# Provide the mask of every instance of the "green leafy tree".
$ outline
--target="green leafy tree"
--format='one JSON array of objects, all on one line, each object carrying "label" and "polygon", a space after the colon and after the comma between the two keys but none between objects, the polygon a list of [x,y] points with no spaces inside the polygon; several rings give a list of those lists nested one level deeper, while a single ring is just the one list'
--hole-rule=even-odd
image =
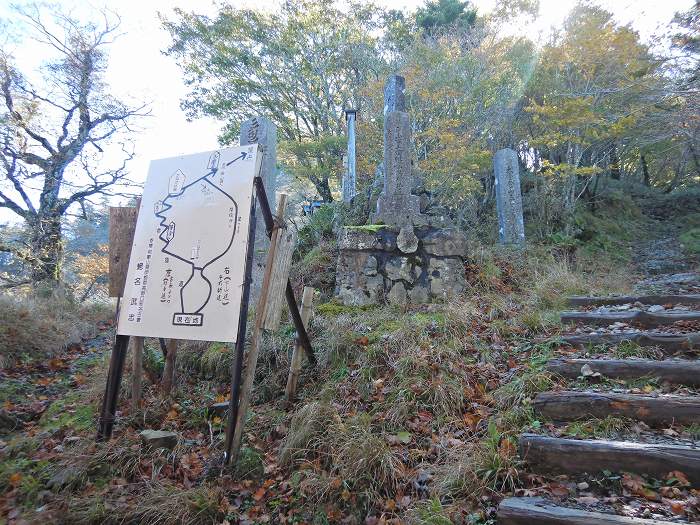
[{"label": "green leafy tree", "polygon": [[289,167],[299,176],[308,178],[325,201],[333,201],[334,177],[340,172],[337,137],[343,135],[344,107],[352,106],[363,111],[357,94],[369,79],[378,77],[385,67],[379,34],[385,22],[385,12],[371,4],[351,4],[343,8],[332,0],[286,0],[277,13],[265,13],[225,6],[212,18],[176,9],[173,19],[162,19],[174,41],[167,51],[182,67],[191,90],[183,104],[190,116],[210,115],[225,123],[219,140],[224,144],[234,143],[237,139],[241,123],[255,114],[266,116],[276,124],[281,141],[281,150],[287,154]]}]

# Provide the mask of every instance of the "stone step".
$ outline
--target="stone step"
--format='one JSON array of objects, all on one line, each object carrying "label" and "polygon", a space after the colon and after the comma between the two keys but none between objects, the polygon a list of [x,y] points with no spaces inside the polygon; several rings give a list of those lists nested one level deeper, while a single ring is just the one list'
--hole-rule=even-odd
[{"label": "stone step", "polygon": [[598,297],[575,296],[567,298],[567,305],[573,307],[602,306],[609,306],[639,303],[647,305],[691,305],[700,304],[700,294],[689,294],[687,295],[654,295],[632,296]]},{"label": "stone step", "polygon": [[681,471],[695,487],[700,486],[700,448],[679,445],[647,444],[619,441],[587,440],[564,439],[532,434],[523,434],[519,440],[520,457],[527,462],[531,470],[538,473],[573,474],[588,473],[594,475],[604,470],[615,472],[628,472],[648,475],[657,479],[662,479],[673,471]]},{"label": "stone step", "polygon": [[700,361],[694,360],[682,360],[678,359],[668,360],[638,359],[583,359],[561,358],[548,362],[547,370],[559,376],[572,379],[585,375],[582,371],[582,367],[588,367],[587,373],[599,373],[605,377],[624,380],[648,377],[667,383],[694,386],[700,386]]},{"label": "stone step", "polygon": [[582,347],[590,345],[612,345],[627,341],[633,342],[642,347],[657,347],[663,352],[667,354],[673,354],[678,352],[689,353],[695,353],[700,350],[700,332],[696,332],[683,334],[660,332],[636,332],[636,333],[568,335],[562,337],[564,342],[573,346]]},{"label": "stone step", "polygon": [[607,392],[559,391],[561,392],[544,392],[537,395],[532,403],[536,413],[554,422],[566,422],[596,418],[602,419],[608,416],[624,417],[642,421],[652,427],[668,426],[673,424],[688,425],[700,422],[700,398],[693,396],[662,395],[656,396]]},{"label": "stone step", "polygon": [[654,313],[636,310],[625,310],[627,311],[609,312],[589,312],[567,311],[560,314],[561,323],[581,323],[590,325],[605,326],[615,323],[637,324],[649,328],[673,324],[679,321],[693,321],[700,320],[700,312],[697,311],[659,312]]},{"label": "stone step", "polygon": [[676,522],[662,520],[627,517],[588,511],[560,506],[543,498],[535,497],[526,497],[520,498],[512,497],[503,500],[498,507],[497,516],[499,525],[633,525],[670,525]]}]

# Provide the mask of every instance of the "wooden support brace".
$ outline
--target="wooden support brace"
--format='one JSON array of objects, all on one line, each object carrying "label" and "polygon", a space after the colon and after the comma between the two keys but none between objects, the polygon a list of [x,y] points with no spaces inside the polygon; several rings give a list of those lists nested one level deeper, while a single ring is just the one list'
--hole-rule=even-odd
[{"label": "wooden support brace", "polygon": [[[296,338],[290,365],[290,369],[285,391],[285,399],[289,404],[295,399],[298,380],[300,374],[303,356],[303,349]],[[314,290],[312,287],[304,287],[301,308],[301,317],[305,327],[307,327],[311,316]]]},{"label": "wooden support brace", "polygon": [[[255,313],[255,323],[242,384],[230,456],[230,460],[235,464],[240,452],[244,424],[250,402],[253,384],[262,337],[264,322],[268,305],[268,299],[278,243],[277,242],[280,232],[279,223],[273,229],[271,236],[270,248],[268,252],[259,301]],[[277,210],[277,217],[283,217],[286,206],[287,194],[281,194]]]},{"label": "wooden support brace", "polygon": [[178,341],[175,339],[169,339],[167,342],[167,353],[165,359],[165,363],[161,385],[164,396],[170,394],[175,381],[175,370]]}]

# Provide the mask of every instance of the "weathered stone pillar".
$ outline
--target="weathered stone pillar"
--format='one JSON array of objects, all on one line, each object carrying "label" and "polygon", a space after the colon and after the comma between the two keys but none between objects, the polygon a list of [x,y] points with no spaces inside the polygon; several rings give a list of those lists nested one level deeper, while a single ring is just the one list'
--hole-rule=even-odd
[{"label": "weathered stone pillar", "polygon": [[421,223],[420,204],[420,197],[410,194],[413,186],[412,167],[412,149],[410,119],[408,113],[399,111],[392,111],[386,115],[384,126],[385,130],[384,159],[384,185],[383,190],[377,201],[377,211],[374,217],[374,222],[400,227]]},{"label": "weathered stone pillar", "polygon": [[[261,176],[263,181],[270,206],[272,210],[276,210],[276,148],[277,136],[276,127],[268,118],[257,116],[246,121],[241,125],[240,136],[240,145],[259,144],[262,152]],[[255,251],[253,261],[252,294],[253,304],[256,304],[260,289],[269,242],[263,217],[258,204],[256,211],[256,222]]]},{"label": "weathered stone pillar", "polygon": [[345,110],[347,126],[347,162],[342,183],[342,194],[343,202],[349,203],[356,194],[356,163],[355,140],[355,130],[356,110],[352,109]]},{"label": "weathered stone pillar", "polygon": [[517,153],[511,149],[502,149],[497,152],[494,158],[495,186],[497,209],[499,224],[499,243],[506,245],[524,245],[525,239],[522,199],[520,184]]},{"label": "weathered stone pillar", "polygon": [[405,98],[405,78],[398,75],[393,75],[388,78],[385,86],[384,95],[384,108],[383,112],[384,116],[393,111],[406,111]]}]

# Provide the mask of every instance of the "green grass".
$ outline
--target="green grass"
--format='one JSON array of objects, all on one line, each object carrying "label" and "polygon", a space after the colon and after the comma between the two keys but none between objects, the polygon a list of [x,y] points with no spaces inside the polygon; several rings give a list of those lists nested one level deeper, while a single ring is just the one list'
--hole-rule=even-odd
[{"label": "green grass", "polygon": [[700,227],[696,227],[689,230],[680,235],[679,239],[685,252],[693,256],[700,255]]},{"label": "green grass", "polygon": [[618,434],[627,430],[632,426],[633,422],[629,419],[612,416],[607,416],[606,418],[572,422],[566,425],[564,432],[566,436],[580,438],[595,438],[600,439],[616,437]]},{"label": "green grass", "polygon": [[70,429],[76,432],[81,432],[89,429],[93,427],[95,422],[95,408],[92,403],[86,403],[77,393],[69,393],[63,398],[53,402],[42,416],[40,424],[45,430],[66,430]]}]

